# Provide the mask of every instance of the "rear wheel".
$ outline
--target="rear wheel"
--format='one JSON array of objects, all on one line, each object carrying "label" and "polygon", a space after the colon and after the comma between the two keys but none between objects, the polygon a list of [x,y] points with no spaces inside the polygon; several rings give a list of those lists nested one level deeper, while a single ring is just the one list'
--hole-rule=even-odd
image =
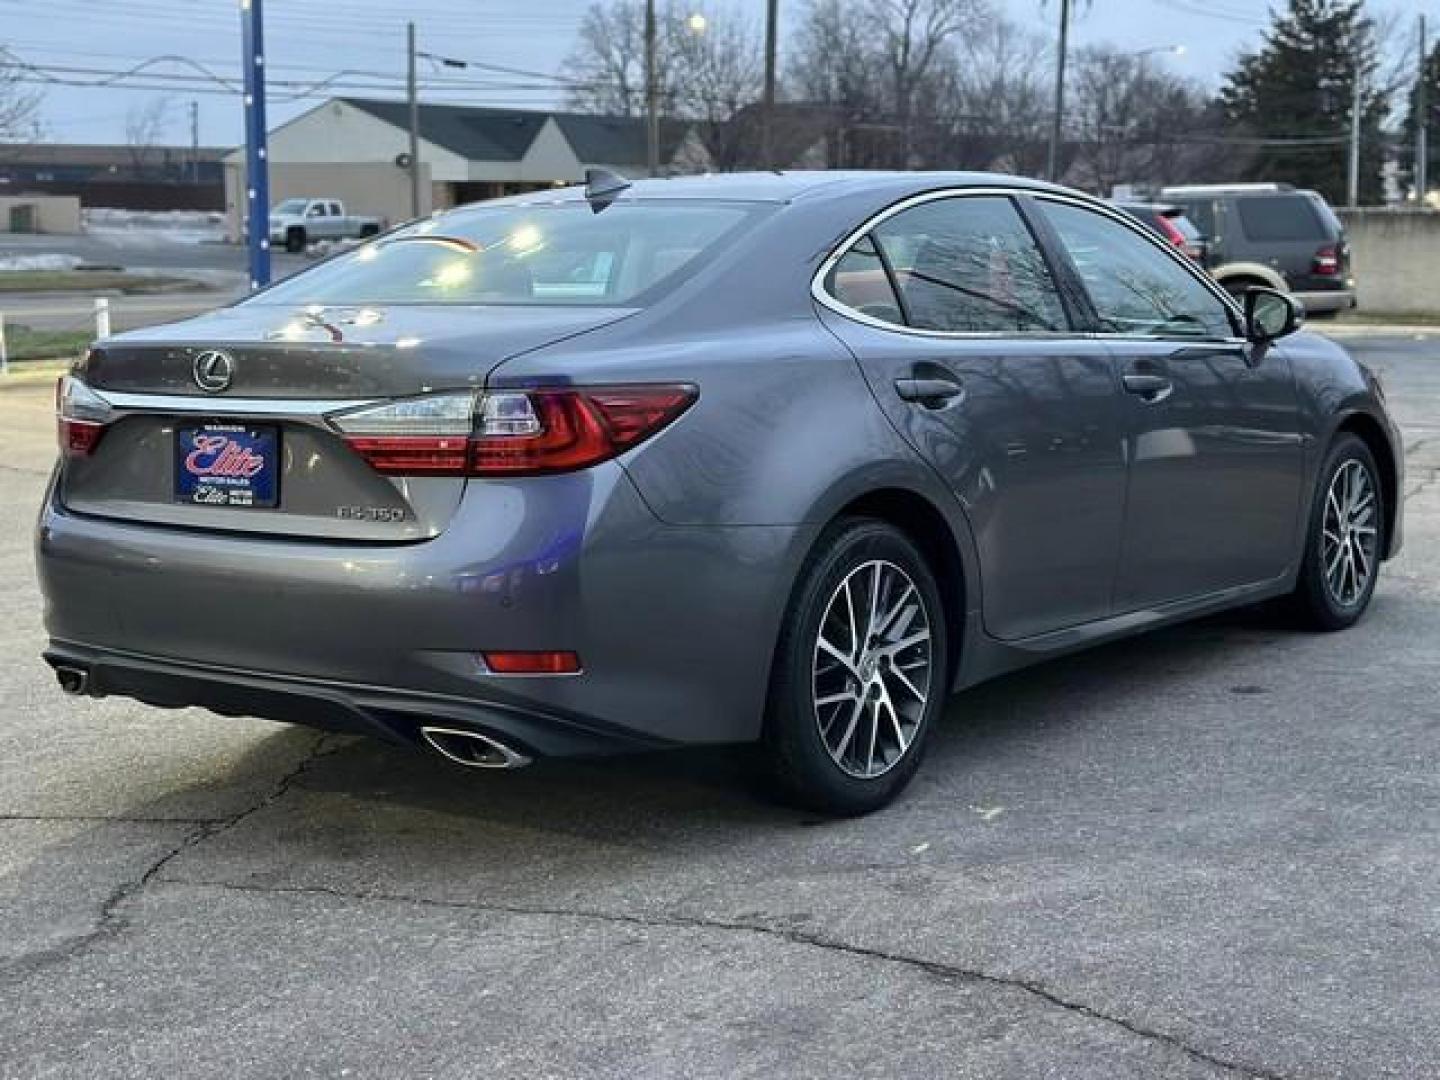
[{"label": "rear wheel", "polygon": [[1375,588],[1383,546],[1384,496],[1375,460],[1368,446],[1359,437],[1345,432],[1335,440],[1325,460],[1311,514],[1305,552],[1290,607],[1306,627],[1326,631],[1340,630],[1354,624],[1367,608]]},{"label": "rear wheel", "polygon": [[884,521],[850,518],[829,529],[803,570],[778,645],[767,715],[765,749],[776,792],[787,801],[839,817],[867,813],[886,805],[906,786],[920,765],[929,728],[948,696],[948,640],[938,585],[923,555],[904,534]]}]

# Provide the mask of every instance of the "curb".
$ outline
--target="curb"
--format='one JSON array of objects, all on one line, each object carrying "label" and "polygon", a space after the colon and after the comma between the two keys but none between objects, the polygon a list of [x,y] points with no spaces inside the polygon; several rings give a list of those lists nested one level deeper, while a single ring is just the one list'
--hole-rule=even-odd
[{"label": "curb", "polygon": [[1440,325],[1406,324],[1387,324],[1321,325],[1311,322],[1306,325],[1305,329],[1324,336],[1337,338],[1346,337],[1402,336],[1422,337],[1440,336]]}]

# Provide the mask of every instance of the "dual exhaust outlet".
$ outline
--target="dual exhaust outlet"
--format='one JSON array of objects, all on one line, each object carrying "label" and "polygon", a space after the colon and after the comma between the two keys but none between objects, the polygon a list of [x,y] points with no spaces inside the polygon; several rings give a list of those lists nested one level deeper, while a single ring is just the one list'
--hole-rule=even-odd
[{"label": "dual exhaust outlet", "polygon": [[[492,737],[469,730],[434,726],[422,726],[420,730],[421,741],[432,750],[452,762],[468,768],[495,769],[515,769],[531,764],[531,757]],[[89,674],[84,668],[62,665],[55,668],[57,681],[62,691],[69,696],[85,696],[89,689]]]}]

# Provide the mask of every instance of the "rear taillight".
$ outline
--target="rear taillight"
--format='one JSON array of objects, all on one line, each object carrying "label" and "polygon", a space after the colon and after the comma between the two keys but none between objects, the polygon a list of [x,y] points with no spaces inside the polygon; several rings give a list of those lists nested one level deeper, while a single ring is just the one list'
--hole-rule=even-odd
[{"label": "rear taillight", "polygon": [[616,456],[654,434],[678,417],[696,399],[695,387],[681,384],[641,384],[625,386],[500,390],[478,395],[468,391],[434,394],[332,415],[328,419],[349,445],[379,472],[392,475],[522,476],[566,472],[585,468]]},{"label": "rear taillight", "polygon": [[1167,240],[1175,246],[1183,249],[1186,245],[1187,239],[1184,233],[1166,216],[1162,215],[1157,218],[1158,225],[1160,230]]},{"label": "rear taillight", "polygon": [[66,457],[84,457],[90,455],[95,449],[113,417],[110,404],[74,376],[66,375],[58,381],[56,389],[56,408],[59,448]]},{"label": "rear taillight", "polygon": [[1327,246],[1319,249],[1315,254],[1312,267],[1313,274],[1320,276],[1334,276],[1339,274],[1341,270],[1341,261],[1339,249],[1334,246]]}]

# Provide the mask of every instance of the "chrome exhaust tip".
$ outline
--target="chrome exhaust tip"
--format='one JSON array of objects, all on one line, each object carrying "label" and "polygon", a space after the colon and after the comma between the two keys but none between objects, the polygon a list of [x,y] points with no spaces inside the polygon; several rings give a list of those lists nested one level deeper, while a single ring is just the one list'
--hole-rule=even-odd
[{"label": "chrome exhaust tip", "polygon": [[532,758],[491,737],[467,730],[426,726],[420,729],[421,738],[432,749],[450,761],[469,768],[500,769],[515,769],[531,764]]},{"label": "chrome exhaust tip", "polygon": [[88,672],[83,669],[67,666],[56,667],[56,677],[62,691],[68,695],[77,696],[82,696],[86,694],[88,686]]}]

